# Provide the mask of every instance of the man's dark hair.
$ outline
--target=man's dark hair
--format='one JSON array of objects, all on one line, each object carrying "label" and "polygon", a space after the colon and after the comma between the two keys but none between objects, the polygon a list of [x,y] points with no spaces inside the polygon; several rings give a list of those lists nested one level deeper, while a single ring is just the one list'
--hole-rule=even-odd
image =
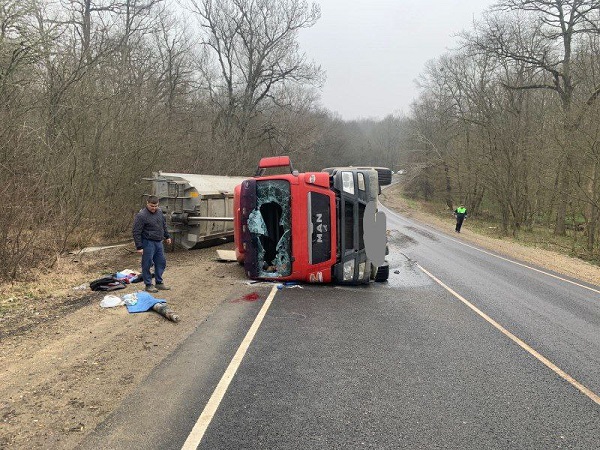
[{"label": "man's dark hair", "polygon": [[156,196],[152,195],[148,197],[147,202],[147,203],[154,204],[158,204],[159,202],[159,198]]}]

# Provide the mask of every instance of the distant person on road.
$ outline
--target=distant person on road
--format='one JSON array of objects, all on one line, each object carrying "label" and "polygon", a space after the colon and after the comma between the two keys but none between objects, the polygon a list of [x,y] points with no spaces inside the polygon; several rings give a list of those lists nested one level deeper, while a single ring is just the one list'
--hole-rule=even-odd
[{"label": "distant person on road", "polygon": [[467,215],[467,210],[462,203],[454,212],[454,216],[456,217],[456,226],[455,230],[457,233],[461,233],[460,232],[463,222]]},{"label": "distant person on road", "polygon": [[[137,252],[142,255],[141,261],[142,277],[146,287],[147,292],[155,293],[159,290],[168,290],[171,289],[164,284],[162,276],[166,266],[166,259],[163,244],[164,239],[167,244],[171,244],[171,237],[167,229],[166,220],[162,211],[159,207],[159,199],[155,196],[149,196],[147,200],[146,207],[140,210],[135,217],[133,227],[133,237]],[[154,265],[155,271],[154,275],[156,283],[153,286],[151,270],[152,265]]]}]

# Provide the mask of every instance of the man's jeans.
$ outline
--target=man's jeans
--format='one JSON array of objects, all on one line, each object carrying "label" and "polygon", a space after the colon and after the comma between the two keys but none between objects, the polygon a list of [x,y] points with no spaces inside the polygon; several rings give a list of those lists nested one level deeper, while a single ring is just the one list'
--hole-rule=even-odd
[{"label": "man's jeans", "polygon": [[163,242],[143,239],[142,241],[143,249],[142,259],[141,263],[143,280],[146,286],[151,285],[152,283],[152,276],[150,270],[153,264],[155,268],[155,281],[159,284],[163,282],[162,276],[166,266],[166,259],[164,251]]}]

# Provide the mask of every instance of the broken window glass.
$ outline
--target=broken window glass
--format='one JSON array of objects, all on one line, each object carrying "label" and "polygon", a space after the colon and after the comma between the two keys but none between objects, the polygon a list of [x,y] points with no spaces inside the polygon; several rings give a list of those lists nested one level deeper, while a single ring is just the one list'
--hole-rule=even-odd
[{"label": "broken window glass", "polygon": [[248,219],[248,229],[253,236],[257,246],[258,269],[258,276],[267,278],[291,275],[291,223],[290,200],[290,186],[287,180],[265,180],[257,182],[257,192],[256,209],[251,212]]},{"label": "broken window glass", "polygon": [[266,225],[263,219],[262,215],[258,209],[254,209],[249,215],[248,220],[248,228],[250,232],[259,235],[267,235],[267,230]]}]

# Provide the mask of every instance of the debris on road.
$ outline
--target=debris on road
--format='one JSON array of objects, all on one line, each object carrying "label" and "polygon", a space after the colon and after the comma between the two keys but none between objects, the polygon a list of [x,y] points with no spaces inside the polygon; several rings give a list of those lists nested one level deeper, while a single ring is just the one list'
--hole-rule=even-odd
[{"label": "debris on road", "polygon": [[281,283],[277,285],[277,289],[280,290],[286,288],[288,289],[295,288],[303,289],[303,287],[296,282],[284,282],[286,283]]},{"label": "debris on road", "polygon": [[111,308],[113,307],[125,305],[125,301],[120,297],[113,295],[107,295],[106,294],[100,303],[100,307],[105,308]]},{"label": "debris on road", "polygon": [[219,261],[228,262],[236,262],[237,260],[234,250],[222,250],[221,249],[217,250]]}]

